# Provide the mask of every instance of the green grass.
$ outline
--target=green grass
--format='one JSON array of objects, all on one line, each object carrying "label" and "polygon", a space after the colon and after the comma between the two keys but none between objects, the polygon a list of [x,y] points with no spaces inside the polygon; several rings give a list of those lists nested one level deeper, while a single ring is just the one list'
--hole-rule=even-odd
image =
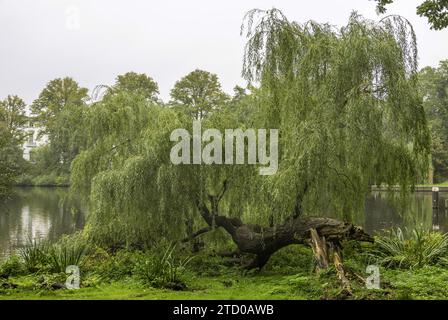
[{"label": "green grass", "polygon": [[233,277],[232,278],[232,286],[228,285],[229,277],[196,277],[192,279],[193,285],[189,290],[183,291],[177,291],[166,289],[158,289],[147,286],[132,278],[128,278],[110,283],[105,283],[90,287],[85,287],[78,290],[35,290],[33,286],[33,280],[28,277],[11,278],[10,280],[23,288],[17,289],[4,290],[0,295],[0,299],[227,299],[306,299],[307,297],[288,285],[288,278],[280,276]]},{"label": "green grass", "polygon": [[434,186],[443,187],[448,187],[448,181],[445,181],[445,182],[430,184],[419,184],[416,186],[421,187],[430,187]]},{"label": "green grass", "polygon": [[[295,299],[302,300],[337,299],[338,291],[333,281],[327,276],[320,277],[312,274],[303,274],[287,276],[262,274],[253,276],[194,277],[190,279],[190,289],[185,291],[177,291],[166,289],[158,289],[147,286],[131,277],[109,283],[103,283],[81,288],[77,290],[57,290],[35,289],[34,284],[35,280],[30,276],[10,278],[10,281],[19,285],[18,289],[4,289],[0,291],[0,299],[89,299],[93,300],[102,299],[139,300],[143,299],[184,300],[199,300],[220,299],[225,300],[248,299],[262,300],[267,299],[279,299],[286,300]],[[384,289],[378,290],[370,290],[360,287],[355,287],[353,299],[448,299],[448,269],[436,267],[427,267],[415,271],[403,270],[382,270],[381,282]]]},{"label": "green grass", "polygon": [[[341,289],[341,284],[333,267],[318,273],[313,271],[312,250],[303,246],[290,246],[277,252],[261,272],[246,272],[241,267],[244,261],[238,259],[221,257],[206,251],[197,254],[184,268],[182,277],[185,285],[181,290],[170,287],[161,287],[144,280],[137,271],[139,264],[150,259],[166,268],[167,256],[172,255],[172,261],[181,261],[192,254],[187,251],[168,249],[152,248],[147,251],[121,250],[113,253],[99,248],[90,250],[81,269],[81,288],[76,290],[60,289],[53,289],[55,283],[64,283],[67,276],[63,273],[56,273],[47,268],[31,274],[12,272],[25,264],[14,257],[0,265],[0,299],[169,299],[201,300],[214,299],[230,300],[235,299],[283,299],[317,300],[322,299],[448,299],[448,270],[443,263],[431,261],[431,265],[423,265],[419,268],[405,269],[390,267],[386,264],[380,267],[381,290],[368,290],[362,278],[367,278],[366,266],[372,263],[371,258],[366,252],[373,249],[371,244],[345,243],[343,255],[345,259],[344,264],[353,292],[353,296],[346,296]],[[154,259],[158,251],[162,259]]]}]

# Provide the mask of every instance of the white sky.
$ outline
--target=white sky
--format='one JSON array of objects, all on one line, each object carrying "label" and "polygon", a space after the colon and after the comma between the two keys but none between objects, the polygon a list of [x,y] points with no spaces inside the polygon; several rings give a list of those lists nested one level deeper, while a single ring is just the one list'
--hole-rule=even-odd
[{"label": "white sky", "polygon": [[[327,22],[339,26],[345,25],[352,10],[356,10],[367,18],[379,19],[375,11],[375,2],[368,0],[207,0],[179,0],[173,1],[125,0],[0,0],[0,100],[10,94],[18,94],[29,104],[36,98],[48,81],[58,77],[71,76],[83,86],[92,89],[99,84],[112,84],[117,75],[130,71],[148,74],[158,82],[162,99],[168,100],[170,90],[176,81],[192,70],[199,68],[218,74],[225,91],[230,93],[236,84],[244,85],[244,81],[240,78],[244,40],[239,33],[243,15],[252,8],[269,9],[276,6],[291,20],[302,22],[312,19],[321,22]],[[414,26],[418,38],[420,66],[436,66],[440,60],[448,58],[448,30],[432,31],[424,18],[416,16],[416,6],[423,0],[396,0],[388,9],[388,14],[399,14],[409,19]],[[79,29],[72,22],[77,9],[79,13]]]}]

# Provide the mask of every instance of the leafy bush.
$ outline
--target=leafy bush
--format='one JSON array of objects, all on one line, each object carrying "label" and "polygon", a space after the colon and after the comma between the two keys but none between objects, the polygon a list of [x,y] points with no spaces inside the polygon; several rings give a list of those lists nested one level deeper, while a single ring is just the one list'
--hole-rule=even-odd
[{"label": "leafy bush", "polygon": [[448,234],[443,234],[427,231],[415,229],[409,232],[404,232],[399,228],[391,230],[386,236],[377,238],[375,242],[375,247],[372,254],[381,264],[389,267],[406,268],[420,268],[424,266],[433,265],[446,260],[446,256],[448,252]]},{"label": "leafy bush", "polygon": [[183,259],[179,258],[176,254],[174,245],[170,245],[164,250],[156,250],[150,254],[148,258],[140,262],[136,267],[136,273],[143,281],[152,286],[160,289],[161,287],[176,290],[182,290],[187,288],[184,279],[187,264],[192,260],[192,257],[188,257]]},{"label": "leafy bush", "polygon": [[65,272],[66,268],[70,265],[82,266],[87,252],[87,244],[82,240],[74,238],[63,238],[56,244],[52,245],[48,251],[48,262],[50,269],[54,272]]},{"label": "leafy bush", "polygon": [[21,174],[23,175],[18,176],[15,181],[16,185],[21,186],[32,186],[33,184],[33,178],[31,175],[25,174]]},{"label": "leafy bush", "polygon": [[189,265],[190,269],[194,271],[194,273],[200,276],[212,277],[224,275],[237,274],[241,274],[240,267],[248,263],[241,258],[224,257],[217,255],[212,254],[204,251],[195,255],[195,259],[190,262]]},{"label": "leafy bush", "polygon": [[132,276],[136,265],[138,265],[144,258],[143,253],[139,251],[118,250],[114,255],[106,253],[108,252],[98,253],[98,252],[89,257],[89,261],[97,258],[100,253],[101,256],[100,261],[97,262],[94,268],[94,272],[98,275],[101,280],[117,280],[122,279],[128,276]]},{"label": "leafy bush", "polygon": [[15,255],[14,255],[12,256],[11,256],[0,265],[0,278],[8,278],[11,276],[16,276],[24,274],[26,270],[24,265],[21,260],[19,256]]},{"label": "leafy bush", "polygon": [[272,255],[267,264],[264,268],[265,271],[271,271],[276,273],[287,274],[296,274],[298,270],[312,270],[314,266],[314,261],[312,252],[309,248],[299,245],[294,245],[283,248]]},{"label": "leafy bush", "polygon": [[61,289],[65,287],[65,282],[67,278],[67,274],[65,273],[55,273],[51,274],[44,274],[37,278],[34,284],[34,289],[40,290],[41,289],[48,290]]},{"label": "leafy bush", "polygon": [[51,174],[45,175],[40,175],[34,178],[33,179],[32,181],[35,186],[55,186],[56,184],[56,175],[52,173]]},{"label": "leafy bush", "polygon": [[27,245],[19,250],[19,254],[24,264],[26,270],[31,273],[35,273],[46,265],[48,260],[48,250],[49,248],[47,244],[37,239],[32,240],[30,239]]},{"label": "leafy bush", "polygon": [[60,175],[55,178],[55,185],[58,186],[69,186],[70,184],[70,179],[69,175]]}]

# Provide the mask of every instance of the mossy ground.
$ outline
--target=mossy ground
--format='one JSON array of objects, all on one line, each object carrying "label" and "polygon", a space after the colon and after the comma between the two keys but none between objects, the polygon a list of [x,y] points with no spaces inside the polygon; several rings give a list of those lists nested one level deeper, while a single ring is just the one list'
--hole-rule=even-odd
[{"label": "mossy ground", "polygon": [[[188,271],[184,276],[188,289],[180,291],[151,287],[143,282],[130,272],[132,261],[138,255],[128,252],[115,256],[114,260],[101,258],[102,267],[95,265],[90,261],[86,272],[82,276],[81,288],[73,290],[63,289],[56,290],[40,285],[43,277],[64,278],[65,275],[46,275],[38,274],[10,276],[7,280],[0,280],[0,299],[141,299],[181,299],[192,300],[221,299],[225,300],[240,299],[300,299],[308,300],[333,299],[448,299],[448,269],[438,266],[434,266],[413,270],[381,269],[381,290],[368,290],[360,279],[351,276],[353,295],[348,296],[342,292],[339,280],[333,268],[318,274],[314,272],[310,251],[299,246],[283,249],[273,257],[262,272],[245,272],[235,264],[235,260],[218,257],[211,257],[207,254],[200,254],[192,261]],[[345,264],[347,269],[363,277],[367,277],[362,259],[347,258]],[[111,276],[106,280],[103,275],[109,268]],[[16,288],[8,288],[12,283]],[[98,262],[98,254],[94,259]]]}]

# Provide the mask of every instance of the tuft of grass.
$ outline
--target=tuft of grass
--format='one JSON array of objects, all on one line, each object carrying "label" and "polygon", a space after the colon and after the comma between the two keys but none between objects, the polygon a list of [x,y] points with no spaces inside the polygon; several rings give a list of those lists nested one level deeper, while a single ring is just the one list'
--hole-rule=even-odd
[{"label": "tuft of grass", "polygon": [[65,272],[67,267],[71,265],[81,266],[83,263],[86,256],[87,250],[87,246],[83,241],[76,240],[68,241],[71,239],[65,239],[65,240],[51,246],[48,252],[48,262],[50,269],[54,272]]},{"label": "tuft of grass", "polygon": [[186,267],[193,257],[181,258],[176,254],[175,245],[170,245],[164,250],[155,250],[154,253],[150,254],[149,259],[146,259],[136,266],[136,273],[146,283],[156,288],[165,288],[177,290],[182,290],[186,289],[186,284],[184,279],[184,275],[186,271]]},{"label": "tuft of grass", "polygon": [[47,262],[47,257],[49,246],[44,242],[38,239],[29,239],[28,243],[24,247],[19,250],[19,255],[23,262],[26,270],[31,273],[35,273],[45,266]]},{"label": "tuft of grass", "polygon": [[390,230],[388,234],[382,237],[378,237],[375,241],[375,246],[371,254],[381,264],[387,267],[410,269],[434,265],[445,261],[448,251],[448,234],[444,234],[416,229],[409,231],[398,228]]}]

